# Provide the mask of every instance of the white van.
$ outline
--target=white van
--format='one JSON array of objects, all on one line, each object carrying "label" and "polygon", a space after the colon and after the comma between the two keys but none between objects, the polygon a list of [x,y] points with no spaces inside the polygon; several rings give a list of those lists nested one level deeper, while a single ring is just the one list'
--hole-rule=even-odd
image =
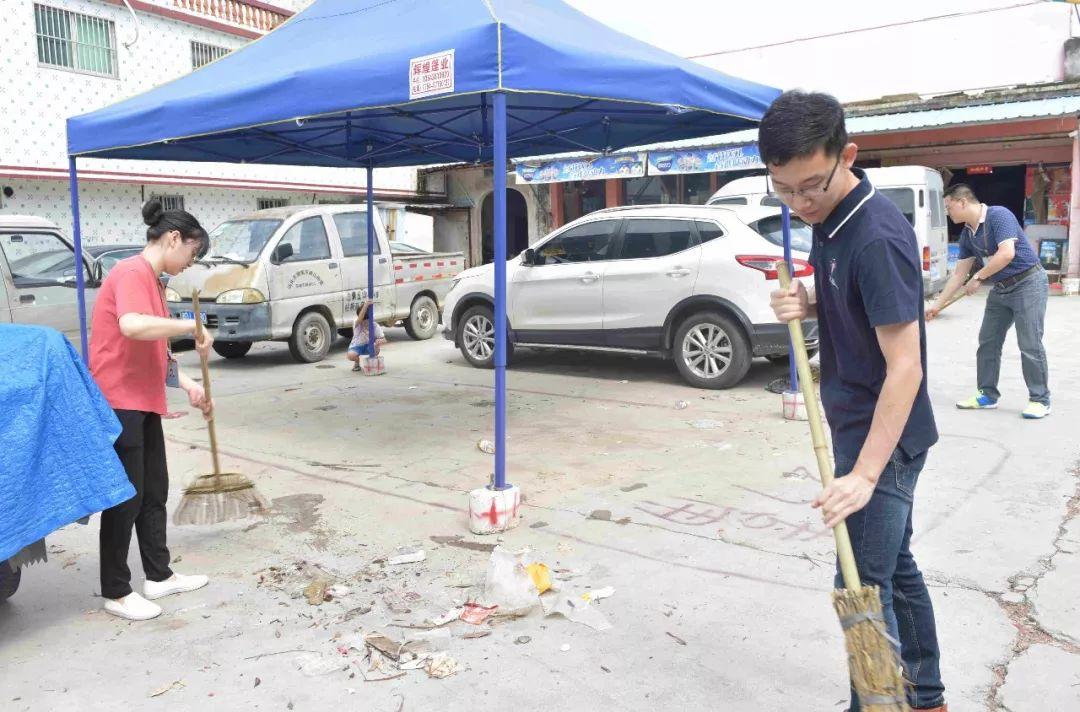
[{"label": "white van", "polygon": [[[191,318],[193,290],[198,289],[205,321],[214,332],[216,352],[225,358],[242,358],[256,341],[287,341],[295,360],[308,363],[320,361],[326,356],[336,331],[350,334],[358,305],[366,298],[368,274],[366,205],[313,205],[266,209],[226,221],[211,232],[209,255],[170,280],[165,293],[173,317]],[[437,332],[441,306],[455,276],[465,268],[463,253],[395,252],[377,209],[374,227],[375,320],[387,326],[402,322],[411,338],[429,339]]]},{"label": "white van", "polygon": [[[938,172],[922,166],[897,166],[866,169],[867,176],[878,190],[893,201],[913,226],[921,253],[925,295],[929,296],[940,292],[948,278],[948,235],[943,199],[943,180]],[[756,205],[779,206],[781,201],[767,194],[766,176],[754,176],[734,180],[721,188],[708,201],[707,205]]]}]

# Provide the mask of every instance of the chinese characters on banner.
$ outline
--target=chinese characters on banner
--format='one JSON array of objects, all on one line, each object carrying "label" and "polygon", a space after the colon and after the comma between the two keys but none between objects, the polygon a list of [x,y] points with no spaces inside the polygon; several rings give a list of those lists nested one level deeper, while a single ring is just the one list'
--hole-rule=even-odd
[{"label": "chinese characters on banner", "polygon": [[441,94],[454,92],[454,66],[455,50],[453,49],[417,58],[411,59],[409,72],[410,100]]}]

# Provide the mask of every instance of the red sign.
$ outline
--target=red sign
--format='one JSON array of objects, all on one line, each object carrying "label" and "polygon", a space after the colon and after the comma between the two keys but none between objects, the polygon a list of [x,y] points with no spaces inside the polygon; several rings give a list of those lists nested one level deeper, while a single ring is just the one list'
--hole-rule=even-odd
[{"label": "red sign", "polygon": [[993,167],[990,165],[977,165],[967,167],[966,172],[969,175],[988,175],[993,173]]}]

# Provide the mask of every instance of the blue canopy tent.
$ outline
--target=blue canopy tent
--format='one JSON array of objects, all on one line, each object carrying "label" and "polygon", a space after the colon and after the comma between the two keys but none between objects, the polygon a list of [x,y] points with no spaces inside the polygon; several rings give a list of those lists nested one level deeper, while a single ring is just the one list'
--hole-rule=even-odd
[{"label": "blue canopy tent", "polygon": [[[725,75],[618,33],[557,0],[318,0],[272,33],[189,75],[122,102],[67,120],[75,242],[81,250],[76,163],[78,157],[360,167],[367,168],[367,204],[371,215],[374,167],[489,161],[494,164],[495,286],[494,329],[496,408],[495,489],[505,489],[506,245],[506,167],[508,158],[578,150],[602,153],[633,145],[718,134],[754,126],[778,92],[771,88]],[[368,220],[368,293],[373,295],[372,220]],[[84,355],[86,344],[82,273],[78,285]]]}]

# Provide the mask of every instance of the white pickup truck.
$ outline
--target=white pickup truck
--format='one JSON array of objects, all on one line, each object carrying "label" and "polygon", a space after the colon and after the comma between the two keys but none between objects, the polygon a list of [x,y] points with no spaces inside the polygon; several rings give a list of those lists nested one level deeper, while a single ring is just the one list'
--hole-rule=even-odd
[{"label": "white pickup truck", "polygon": [[[313,205],[266,209],[229,220],[211,231],[208,256],[169,281],[165,296],[173,316],[190,318],[192,289],[198,289],[207,324],[214,332],[216,352],[227,358],[242,358],[256,341],[287,341],[294,359],[312,364],[325,358],[336,332],[351,333],[357,307],[367,296],[368,274],[367,239],[367,211],[365,205]],[[402,322],[413,339],[428,339],[436,333],[440,319],[440,308],[455,276],[465,268],[463,252],[394,255],[376,209],[374,258],[375,320],[388,326]]]}]

